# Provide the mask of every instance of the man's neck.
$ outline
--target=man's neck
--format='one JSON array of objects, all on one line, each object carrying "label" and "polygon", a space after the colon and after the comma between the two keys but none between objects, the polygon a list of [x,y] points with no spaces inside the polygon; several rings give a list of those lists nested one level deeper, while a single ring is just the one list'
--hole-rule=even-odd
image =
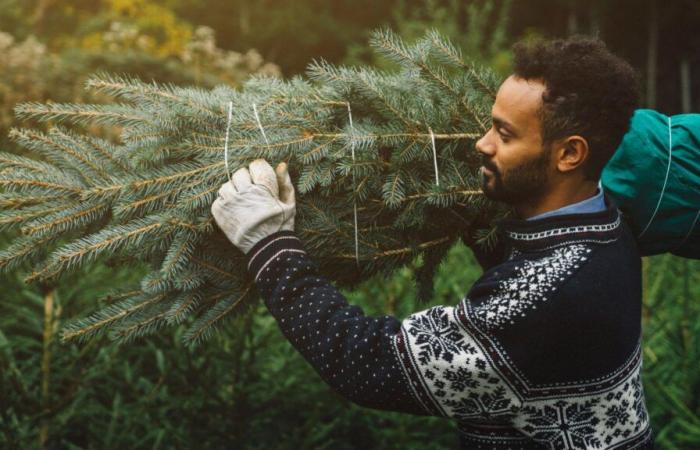
[{"label": "man's neck", "polygon": [[563,187],[559,189],[553,190],[541,199],[535,202],[515,205],[514,209],[518,217],[523,220],[551,211],[585,200],[595,195],[598,184],[594,181],[577,184],[576,186],[568,189]]}]

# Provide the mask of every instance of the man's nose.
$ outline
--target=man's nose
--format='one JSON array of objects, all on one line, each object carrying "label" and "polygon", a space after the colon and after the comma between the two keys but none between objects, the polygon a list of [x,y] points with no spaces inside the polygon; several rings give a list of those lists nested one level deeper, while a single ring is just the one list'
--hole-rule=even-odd
[{"label": "man's nose", "polygon": [[489,131],[477,141],[475,145],[476,150],[483,155],[487,155],[489,156],[493,155],[494,151],[494,147],[490,141],[489,138],[490,131]]}]

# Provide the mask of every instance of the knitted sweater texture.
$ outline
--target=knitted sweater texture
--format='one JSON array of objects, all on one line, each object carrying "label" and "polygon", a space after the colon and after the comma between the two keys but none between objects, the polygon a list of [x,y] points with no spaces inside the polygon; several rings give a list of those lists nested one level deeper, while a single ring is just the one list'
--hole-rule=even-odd
[{"label": "knitted sweater texture", "polygon": [[530,221],[510,220],[499,223],[500,247],[491,253],[476,255],[486,272],[457,304],[427,308],[402,320],[389,316],[367,317],[360,308],[349,304],[341,293],[325,278],[293,232],[282,230],[259,241],[248,254],[249,267],[259,291],[284,335],[334,390],[355,403],[371,408],[452,418],[458,422],[461,449],[653,449],[653,441],[641,378],[641,261],[634,239],[612,200],[606,195],[606,209],[601,212],[559,215]]}]

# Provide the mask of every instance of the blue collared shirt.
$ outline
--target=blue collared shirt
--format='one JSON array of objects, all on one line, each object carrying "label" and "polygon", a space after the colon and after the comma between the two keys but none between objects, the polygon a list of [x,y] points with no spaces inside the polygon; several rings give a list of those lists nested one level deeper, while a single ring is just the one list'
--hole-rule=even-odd
[{"label": "blue collared shirt", "polygon": [[598,212],[606,209],[602,185],[600,181],[596,192],[592,197],[576,203],[564,206],[558,209],[550,211],[531,217],[525,220],[533,220],[563,214],[574,214]]}]

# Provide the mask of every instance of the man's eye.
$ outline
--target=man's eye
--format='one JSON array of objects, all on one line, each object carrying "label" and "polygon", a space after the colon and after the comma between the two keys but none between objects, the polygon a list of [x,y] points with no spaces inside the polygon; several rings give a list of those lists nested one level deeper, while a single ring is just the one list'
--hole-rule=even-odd
[{"label": "man's eye", "polygon": [[506,134],[502,133],[499,129],[498,131],[499,135],[500,135],[503,142],[507,142],[508,141],[510,137]]}]

